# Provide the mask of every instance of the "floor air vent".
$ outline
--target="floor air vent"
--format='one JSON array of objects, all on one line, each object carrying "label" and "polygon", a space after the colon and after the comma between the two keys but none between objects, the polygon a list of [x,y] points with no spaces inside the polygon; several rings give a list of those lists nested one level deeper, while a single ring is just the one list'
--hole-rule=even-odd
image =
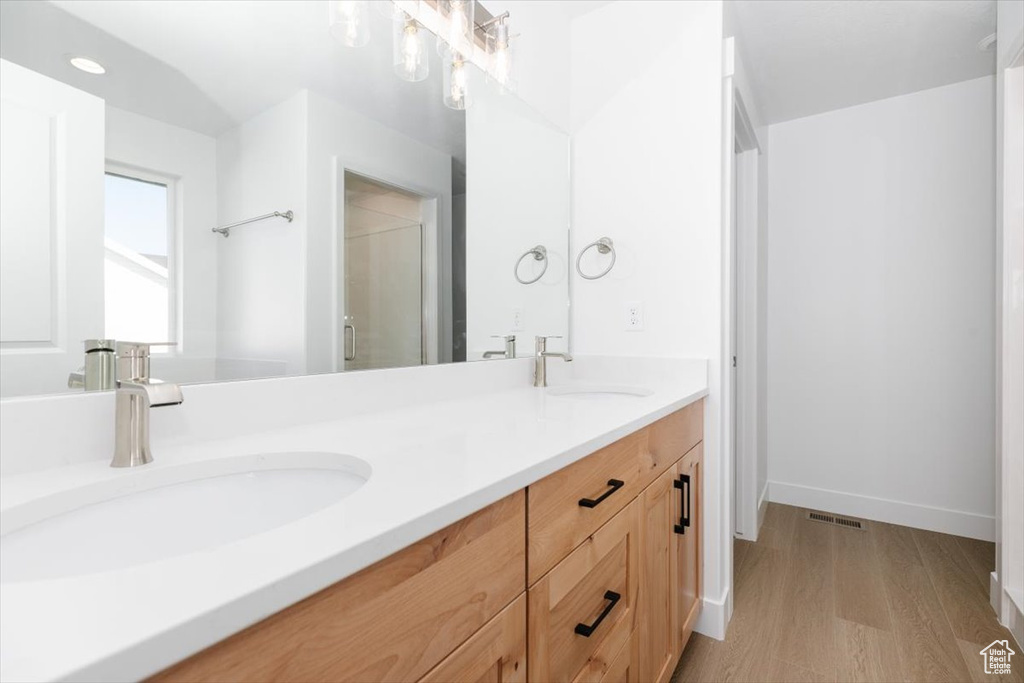
[{"label": "floor air vent", "polygon": [[863,524],[859,520],[813,511],[807,511],[807,519],[814,521],[820,522],[857,530],[864,530]]}]

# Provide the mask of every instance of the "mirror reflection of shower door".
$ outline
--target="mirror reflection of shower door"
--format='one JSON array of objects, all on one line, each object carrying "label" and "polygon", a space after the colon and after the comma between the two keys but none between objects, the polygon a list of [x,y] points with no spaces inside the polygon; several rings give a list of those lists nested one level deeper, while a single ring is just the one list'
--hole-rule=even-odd
[{"label": "mirror reflection of shower door", "polygon": [[423,287],[423,258],[424,240],[422,220],[423,198],[410,192],[377,182],[350,172],[345,172],[344,266],[344,327],[342,341],[345,370],[403,367],[424,364]]}]

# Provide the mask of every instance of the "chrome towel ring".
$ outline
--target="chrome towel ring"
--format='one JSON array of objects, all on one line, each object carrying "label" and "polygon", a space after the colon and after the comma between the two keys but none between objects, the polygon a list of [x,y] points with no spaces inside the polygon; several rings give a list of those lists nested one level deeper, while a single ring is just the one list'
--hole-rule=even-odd
[{"label": "chrome towel ring", "polygon": [[[529,285],[538,282],[544,275],[548,267],[547,250],[543,245],[537,245],[520,256],[514,267],[514,276],[518,282],[525,285]],[[526,280],[522,279],[519,274],[519,268],[523,260],[532,254],[535,261],[543,261],[543,267],[540,273],[532,279]]]},{"label": "chrome towel ring", "polygon": [[[616,253],[611,239],[607,237],[603,237],[598,240],[587,245],[579,254],[576,261],[576,269],[580,276],[588,280],[596,280],[608,274],[616,263]],[[611,260],[605,269],[596,275],[588,275],[583,272],[580,266],[581,260],[584,254],[592,247],[596,247],[599,254],[611,254]]]}]

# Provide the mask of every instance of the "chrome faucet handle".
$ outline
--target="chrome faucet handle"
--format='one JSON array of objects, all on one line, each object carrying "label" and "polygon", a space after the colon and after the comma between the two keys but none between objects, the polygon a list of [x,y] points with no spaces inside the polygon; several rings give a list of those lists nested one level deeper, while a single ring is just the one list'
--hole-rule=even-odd
[{"label": "chrome faucet handle", "polygon": [[177,342],[147,342],[117,341],[115,345],[116,352],[118,356],[131,357],[148,357],[152,347],[173,347],[177,346]]}]

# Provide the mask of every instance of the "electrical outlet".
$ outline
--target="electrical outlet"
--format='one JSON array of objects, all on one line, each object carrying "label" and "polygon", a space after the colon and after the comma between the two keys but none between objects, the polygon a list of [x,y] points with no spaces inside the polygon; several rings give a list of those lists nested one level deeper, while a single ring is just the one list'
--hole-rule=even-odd
[{"label": "electrical outlet", "polygon": [[626,307],[626,312],[625,329],[628,331],[642,331],[644,328],[644,314],[642,302],[627,302]]},{"label": "electrical outlet", "polygon": [[512,312],[511,331],[515,332],[519,332],[523,331],[524,312],[522,308],[513,308]]}]

